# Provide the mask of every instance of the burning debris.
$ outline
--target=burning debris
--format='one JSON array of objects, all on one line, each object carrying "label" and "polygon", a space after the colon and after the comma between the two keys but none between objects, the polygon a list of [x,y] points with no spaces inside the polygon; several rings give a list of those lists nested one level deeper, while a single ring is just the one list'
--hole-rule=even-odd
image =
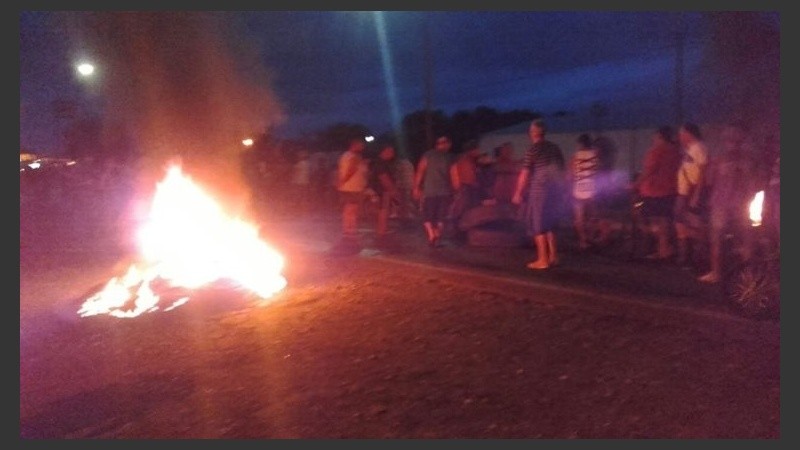
[{"label": "burning debris", "polygon": [[180,166],[174,165],[169,167],[165,178],[158,184],[147,218],[137,234],[142,262],[131,266],[124,276],[112,278],[101,291],[87,299],[77,313],[84,317],[105,313],[117,317],[135,317],[143,313],[159,310],[162,297],[177,297],[164,311],[188,302],[192,291],[220,280],[228,280],[262,298],[269,298],[286,286],[286,280],[281,274],[284,264],[283,257],[259,237],[257,227],[239,219],[228,217],[216,202],[187,176],[183,174]]}]

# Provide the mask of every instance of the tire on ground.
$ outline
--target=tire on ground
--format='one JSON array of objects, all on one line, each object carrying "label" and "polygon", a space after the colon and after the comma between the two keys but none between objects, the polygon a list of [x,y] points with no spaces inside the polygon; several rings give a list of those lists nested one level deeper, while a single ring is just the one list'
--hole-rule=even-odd
[{"label": "tire on ground", "polygon": [[463,214],[458,224],[459,229],[465,231],[477,227],[495,222],[512,221],[518,220],[518,215],[517,206],[510,204],[499,204],[495,205],[482,205],[470,209]]}]

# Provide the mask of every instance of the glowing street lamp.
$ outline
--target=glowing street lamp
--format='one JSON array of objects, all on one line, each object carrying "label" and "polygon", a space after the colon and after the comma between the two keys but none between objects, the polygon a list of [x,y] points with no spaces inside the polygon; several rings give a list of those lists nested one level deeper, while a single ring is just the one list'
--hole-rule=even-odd
[{"label": "glowing street lamp", "polygon": [[364,138],[366,142],[373,142],[375,140],[374,136],[370,135],[369,135]]},{"label": "glowing street lamp", "polygon": [[78,65],[77,65],[76,69],[79,74],[84,77],[86,77],[90,76],[94,73],[95,69],[94,65],[90,63],[82,63]]}]

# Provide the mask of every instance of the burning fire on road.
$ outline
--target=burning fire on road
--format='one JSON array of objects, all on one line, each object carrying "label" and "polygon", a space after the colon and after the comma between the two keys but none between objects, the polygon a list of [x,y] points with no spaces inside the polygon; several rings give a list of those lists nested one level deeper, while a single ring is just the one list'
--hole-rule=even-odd
[{"label": "burning fire on road", "polygon": [[[188,302],[193,291],[220,280],[230,281],[262,298],[269,298],[284,288],[287,283],[281,272],[284,266],[283,256],[260,238],[256,227],[240,219],[228,217],[214,199],[183,173],[180,166],[173,165],[168,168],[166,176],[157,186],[146,221],[138,230],[137,238],[141,262],[131,265],[124,275],[110,279],[101,290],[86,300],[77,313],[83,317],[104,314],[122,318],[135,317],[147,312],[172,309]],[[182,294],[168,305],[161,305],[162,299],[175,296],[176,291]]]},{"label": "burning fire on road", "polygon": [[762,222],[762,215],[765,191],[760,191],[756,193],[749,205],[749,217],[751,221],[751,224],[754,228],[760,226]]}]

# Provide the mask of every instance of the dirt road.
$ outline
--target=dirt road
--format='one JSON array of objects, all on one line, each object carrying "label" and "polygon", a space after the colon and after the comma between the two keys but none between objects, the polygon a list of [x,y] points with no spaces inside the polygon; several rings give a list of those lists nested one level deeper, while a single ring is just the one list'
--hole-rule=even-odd
[{"label": "dirt road", "polygon": [[[63,286],[71,285],[70,295],[87,288],[110,269],[66,270],[57,264],[24,268],[29,282],[21,281],[20,409],[22,438],[699,438],[779,438],[779,325],[626,303],[469,277],[366,257],[335,258],[308,254],[294,260],[287,275],[291,285],[268,303],[229,289],[207,290],[179,309],[125,320],[103,317],[77,318],[79,299],[66,296]],[[93,259],[76,258],[79,267]],[[47,307],[46,298],[61,299]]]}]

